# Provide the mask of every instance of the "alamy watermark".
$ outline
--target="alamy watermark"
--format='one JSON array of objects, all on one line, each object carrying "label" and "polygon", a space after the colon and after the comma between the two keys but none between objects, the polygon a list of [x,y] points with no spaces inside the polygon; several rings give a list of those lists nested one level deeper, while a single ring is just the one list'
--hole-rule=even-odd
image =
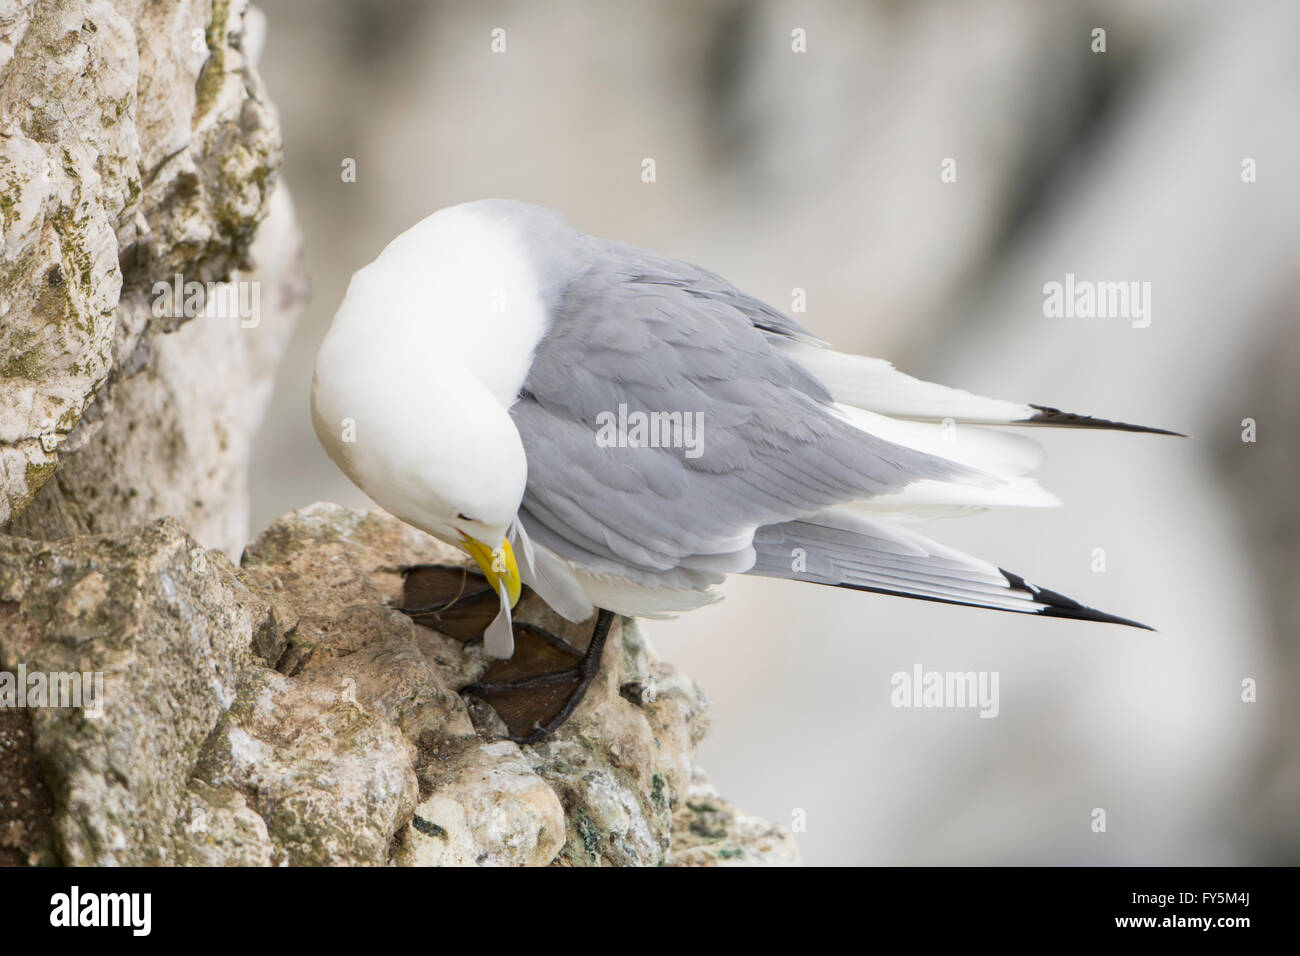
[{"label": "alamy watermark", "polygon": [[152,290],[154,297],[151,310],[155,318],[238,318],[242,328],[256,328],[260,323],[260,281],[218,282],[185,281],[182,274],[177,273],[170,282],[161,280],[154,283]]},{"label": "alamy watermark", "polygon": [[596,440],[598,447],[639,448],[684,448],[686,458],[699,458],[703,452],[704,430],[704,416],[702,412],[629,411],[627,404],[619,404],[617,413],[605,410],[596,415],[597,432]]},{"label": "alamy watermark", "polygon": [[129,928],[135,937],[150,936],[152,895],[148,892],[81,892],[79,885],[72,885],[67,893],[57,893],[51,896],[49,922],[52,927],[118,927]]},{"label": "alamy watermark", "polygon": [[1042,290],[1044,295],[1043,314],[1049,318],[1129,318],[1133,328],[1145,328],[1151,325],[1151,281],[1094,281],[1077,279],[1074,273],[1067,273],[1063,282],[1053,280],[1045,283]]},{"label": "alamy watermark", "polygon": [[980,718],[995,718],[1000,711],[999,692],[999,671],[973,671],[960,672],[948,671],[925,671],[920,663],[915,663],[911,671],[897,671],[891,677],[891,706],[899,708],[978,709]]},{"label": "alamy watermark", "polygon": [[41,707],[64,708],[82,708],[87,718],[99,718],[104,714],[103,672],[27,671],[25,664],[19,664],[16,672],[0,671],[0,708],[24,708]]}]

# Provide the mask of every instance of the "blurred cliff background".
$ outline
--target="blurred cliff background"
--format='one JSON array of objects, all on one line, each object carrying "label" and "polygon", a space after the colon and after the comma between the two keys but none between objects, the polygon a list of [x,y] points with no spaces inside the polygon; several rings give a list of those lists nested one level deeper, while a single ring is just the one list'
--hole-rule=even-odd
[{"label": "blurred cliff background", "polygon": [[[265,0],[269,29],[260,69],[282,119],[286,177],[302,224],[313,294],[276,381],[268,418],[253,448],[251,528],[313,500],[367,503],[318,448],[307,414],[312,357],[351,275],[398,233],[440,206],[493,195],[561,208],[578,227],[702,264],[784,310],[805,289],[804,323],[842,349],[887,357],[907,371],[986,394],[1186,431],[1190,440],[1112,433],[1034,433],[1048,448],[1040,479],[1066,503],[1053,511],[992,513],[928,526],[925,532],[1096,606],[1155,624],[1158,633],[1013,616],[760,580],[732,580],[723,603],[648,629],[661,654],[698,680],[716,703],[701,761],[722,791],[753,812],[793,826],[806,863],[1300,863],[1300,657],[1294,587],[1300,571],[1300,334],[1294,285],[1300,260],[1299,6],[1287,2],[865,3],[840,2],[426,3],[409,0]],[[892,708],[890,676],[919,664],[927,670],[999,672],[1001,714]],[[1086,280],[1151,282],[1150,327],[1121,318],[1045,318],[1042,286],[1072,273]],[[1245,418],[1256,421],[1257,442],[1241,441]],[[655,160],[655,181],[642,181],[644,159]]]}]

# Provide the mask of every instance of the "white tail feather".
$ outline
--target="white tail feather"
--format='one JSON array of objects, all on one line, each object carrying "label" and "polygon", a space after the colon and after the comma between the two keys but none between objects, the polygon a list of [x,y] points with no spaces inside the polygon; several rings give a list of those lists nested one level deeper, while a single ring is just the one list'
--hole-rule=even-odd
[{"label": "white tail feather", "polygon": [[823,383],[837,402],[895,417],[939,421],[948,418],[961,422],[1004,424],[1031,418],[1037,411],[1030,405],[982,397],[966,391],[923,381],[899,371],[885,360],[848,354],[792,340],[776,340],[774,344]]},{"label": "white tail feather", "polygon": [[1043,452],[1038,442],[1023,435],[972,424],[948,424],[902,420],[841,403],[836,407],[846,420],[874,436],[962,464],[994,477],[1004,479],[1024,475],[1042,466]]},{"label": "white tail feather", "polygon": [[1061,505],[1060,500],[1024,474],[1040,465],[1043,449],[1030,438],[976,425],[950,425],[899,420],[842,404],[836,406],[847,421],[875,436],[973,468],[994,481],[986,484],[925,479],[912,482],[897,492],[854,502],[847,506],[856,511],[892,516],[901,520],[925,520],[973,513],[991,507],[1053,507]]}]

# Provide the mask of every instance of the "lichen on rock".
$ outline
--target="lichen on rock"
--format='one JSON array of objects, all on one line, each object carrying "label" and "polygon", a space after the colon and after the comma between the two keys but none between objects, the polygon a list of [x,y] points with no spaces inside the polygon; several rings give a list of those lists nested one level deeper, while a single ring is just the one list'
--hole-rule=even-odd
[{"label": "lichen on rock", "polygon": [[0,671],[51,674],[102,675],[102,714],[95,716],[95,707],[28,706],[36,750],[55,808],[52,831],[58,858],[69,864],[164,864],[177,860],[176,830],[195,758],[220,717],[234,704],[237,684],[253,660],[257,632],[267,627],[271,610],[238,580],[235,568],[221,557],[204,553],[173,519],[165,519],[134,534],[120,537],[90,537],[51,542],[5,539],[0,550]]}]

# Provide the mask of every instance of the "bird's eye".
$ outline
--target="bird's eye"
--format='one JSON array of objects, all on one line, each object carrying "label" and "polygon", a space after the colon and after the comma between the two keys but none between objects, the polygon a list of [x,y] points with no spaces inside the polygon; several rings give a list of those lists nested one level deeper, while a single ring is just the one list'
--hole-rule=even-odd
[{"label": "bird's eye", "polygon": [[476,520],[463,513],[458,513],[458,518],[467,521],[473,522]]}]

